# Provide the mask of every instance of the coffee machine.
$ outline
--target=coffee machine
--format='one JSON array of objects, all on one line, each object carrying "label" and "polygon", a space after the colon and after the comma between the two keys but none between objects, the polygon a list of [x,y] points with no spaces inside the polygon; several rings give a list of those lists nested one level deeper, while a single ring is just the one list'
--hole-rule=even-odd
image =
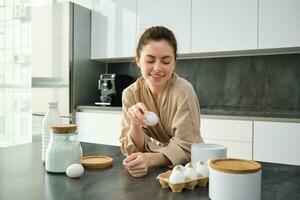
[{"label": "coffee machine", "polygon": [[96,105],[109,106],[122,106],[122,91],[136,80],[132,77],[128,75],[114,74],[101,74],[99,79],[98,82],[98,90],[100,90],[100,101],[95,103]]}]

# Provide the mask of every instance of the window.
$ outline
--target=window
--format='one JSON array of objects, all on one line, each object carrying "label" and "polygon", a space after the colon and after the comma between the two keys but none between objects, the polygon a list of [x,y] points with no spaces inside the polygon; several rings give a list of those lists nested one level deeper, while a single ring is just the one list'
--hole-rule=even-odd
[{"label": "window", "polygon": [[4,124],[5,124],[4,121],[4,116],[0,116],[0,134],[3,134],[5,129]]},{"label": "window", "polygon": [[31,127],[31,110],[30,105],[31,100],[30,77],[31,65],[27,54],[22,52],[30,52],[31,36],[27,33],[30,33],[31,25],[29,20],[25,20],[26,14],[30,0],[5,0],[0,0],[0,146],[5,146],[18,144],[31,141],[31,130],[27,127]]}]

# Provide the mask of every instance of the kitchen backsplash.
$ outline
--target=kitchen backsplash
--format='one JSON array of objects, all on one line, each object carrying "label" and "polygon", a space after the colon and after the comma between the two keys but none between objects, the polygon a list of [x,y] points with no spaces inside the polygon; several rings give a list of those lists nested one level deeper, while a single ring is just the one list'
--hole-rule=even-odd
[{"label": "kitchen backsplash", "polygon": [[[300,118],[300,54],[287,54],[285,55],[249,56],[239,57],[209,58],[182,60],[177,61],[176,73],[190,81],[194,87],[199,99],[202,114],[234,115],[245,116],[283,117],[296,118]],[[140,72],[133,62],[127,62],[123,63],[108,63],[108,73],[128,74],[136,78],[140,76]]]}]

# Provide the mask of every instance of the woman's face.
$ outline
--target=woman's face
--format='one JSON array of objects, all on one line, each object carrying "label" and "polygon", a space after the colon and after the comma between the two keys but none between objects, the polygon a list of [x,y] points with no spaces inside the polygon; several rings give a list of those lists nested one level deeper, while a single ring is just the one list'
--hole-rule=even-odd
[{"label": "woman's face", "polygon": [[136,62],[138,66],[141,70],[142,75],[146,81],[152,92],[161,92],[165,86],[167,82],[171,77],[176,65],[174,51],[172,46],[165,40],[161,40],[159,41],[150,41],[145,45],[142,48],[140,52],[140,58],[136,58]]}]

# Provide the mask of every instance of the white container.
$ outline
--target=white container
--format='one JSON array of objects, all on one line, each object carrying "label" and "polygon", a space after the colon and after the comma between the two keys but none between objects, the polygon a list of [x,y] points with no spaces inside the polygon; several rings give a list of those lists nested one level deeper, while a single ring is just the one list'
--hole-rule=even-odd
[{"label": "white container", "polygon": [[74,124],[68,124],[64,125],[60,124],[61,125],[53,125],[51,135],[50,141],[47,148],[45,160],[45,167],[46,171],[51,172],[59,173],[66,172],[67,167],[68,167],[72,164],[80,164],[82,155],[82,149],[79,141],[77,135],[79,134],[76,132],[77,126]]},{"label": "white container", "polygon": [[206,162],[211,159],[218,158],[226,158],[227,156],[227,147],[223,145],[215,144],[201,143],[197,143],[199,144],[192,144],[191,149],[191,162],[195,165],[198,161],[202,161]]},{"label": "white container", "polygon": [[61,124],[62,122],[59,111],[58,110],[58,103],[56,102],[48,102],[48,108],[42,122],[42,161],[45,161],[45,156],[48,143],[49,143],[50,137],[51,126],[55,124]]},{"label": "white container", "polygon": [[209,198],[213,200],[260,200],[261,192],[261,165],[255,161],[236,159],[218,159],[209,161]]}]

